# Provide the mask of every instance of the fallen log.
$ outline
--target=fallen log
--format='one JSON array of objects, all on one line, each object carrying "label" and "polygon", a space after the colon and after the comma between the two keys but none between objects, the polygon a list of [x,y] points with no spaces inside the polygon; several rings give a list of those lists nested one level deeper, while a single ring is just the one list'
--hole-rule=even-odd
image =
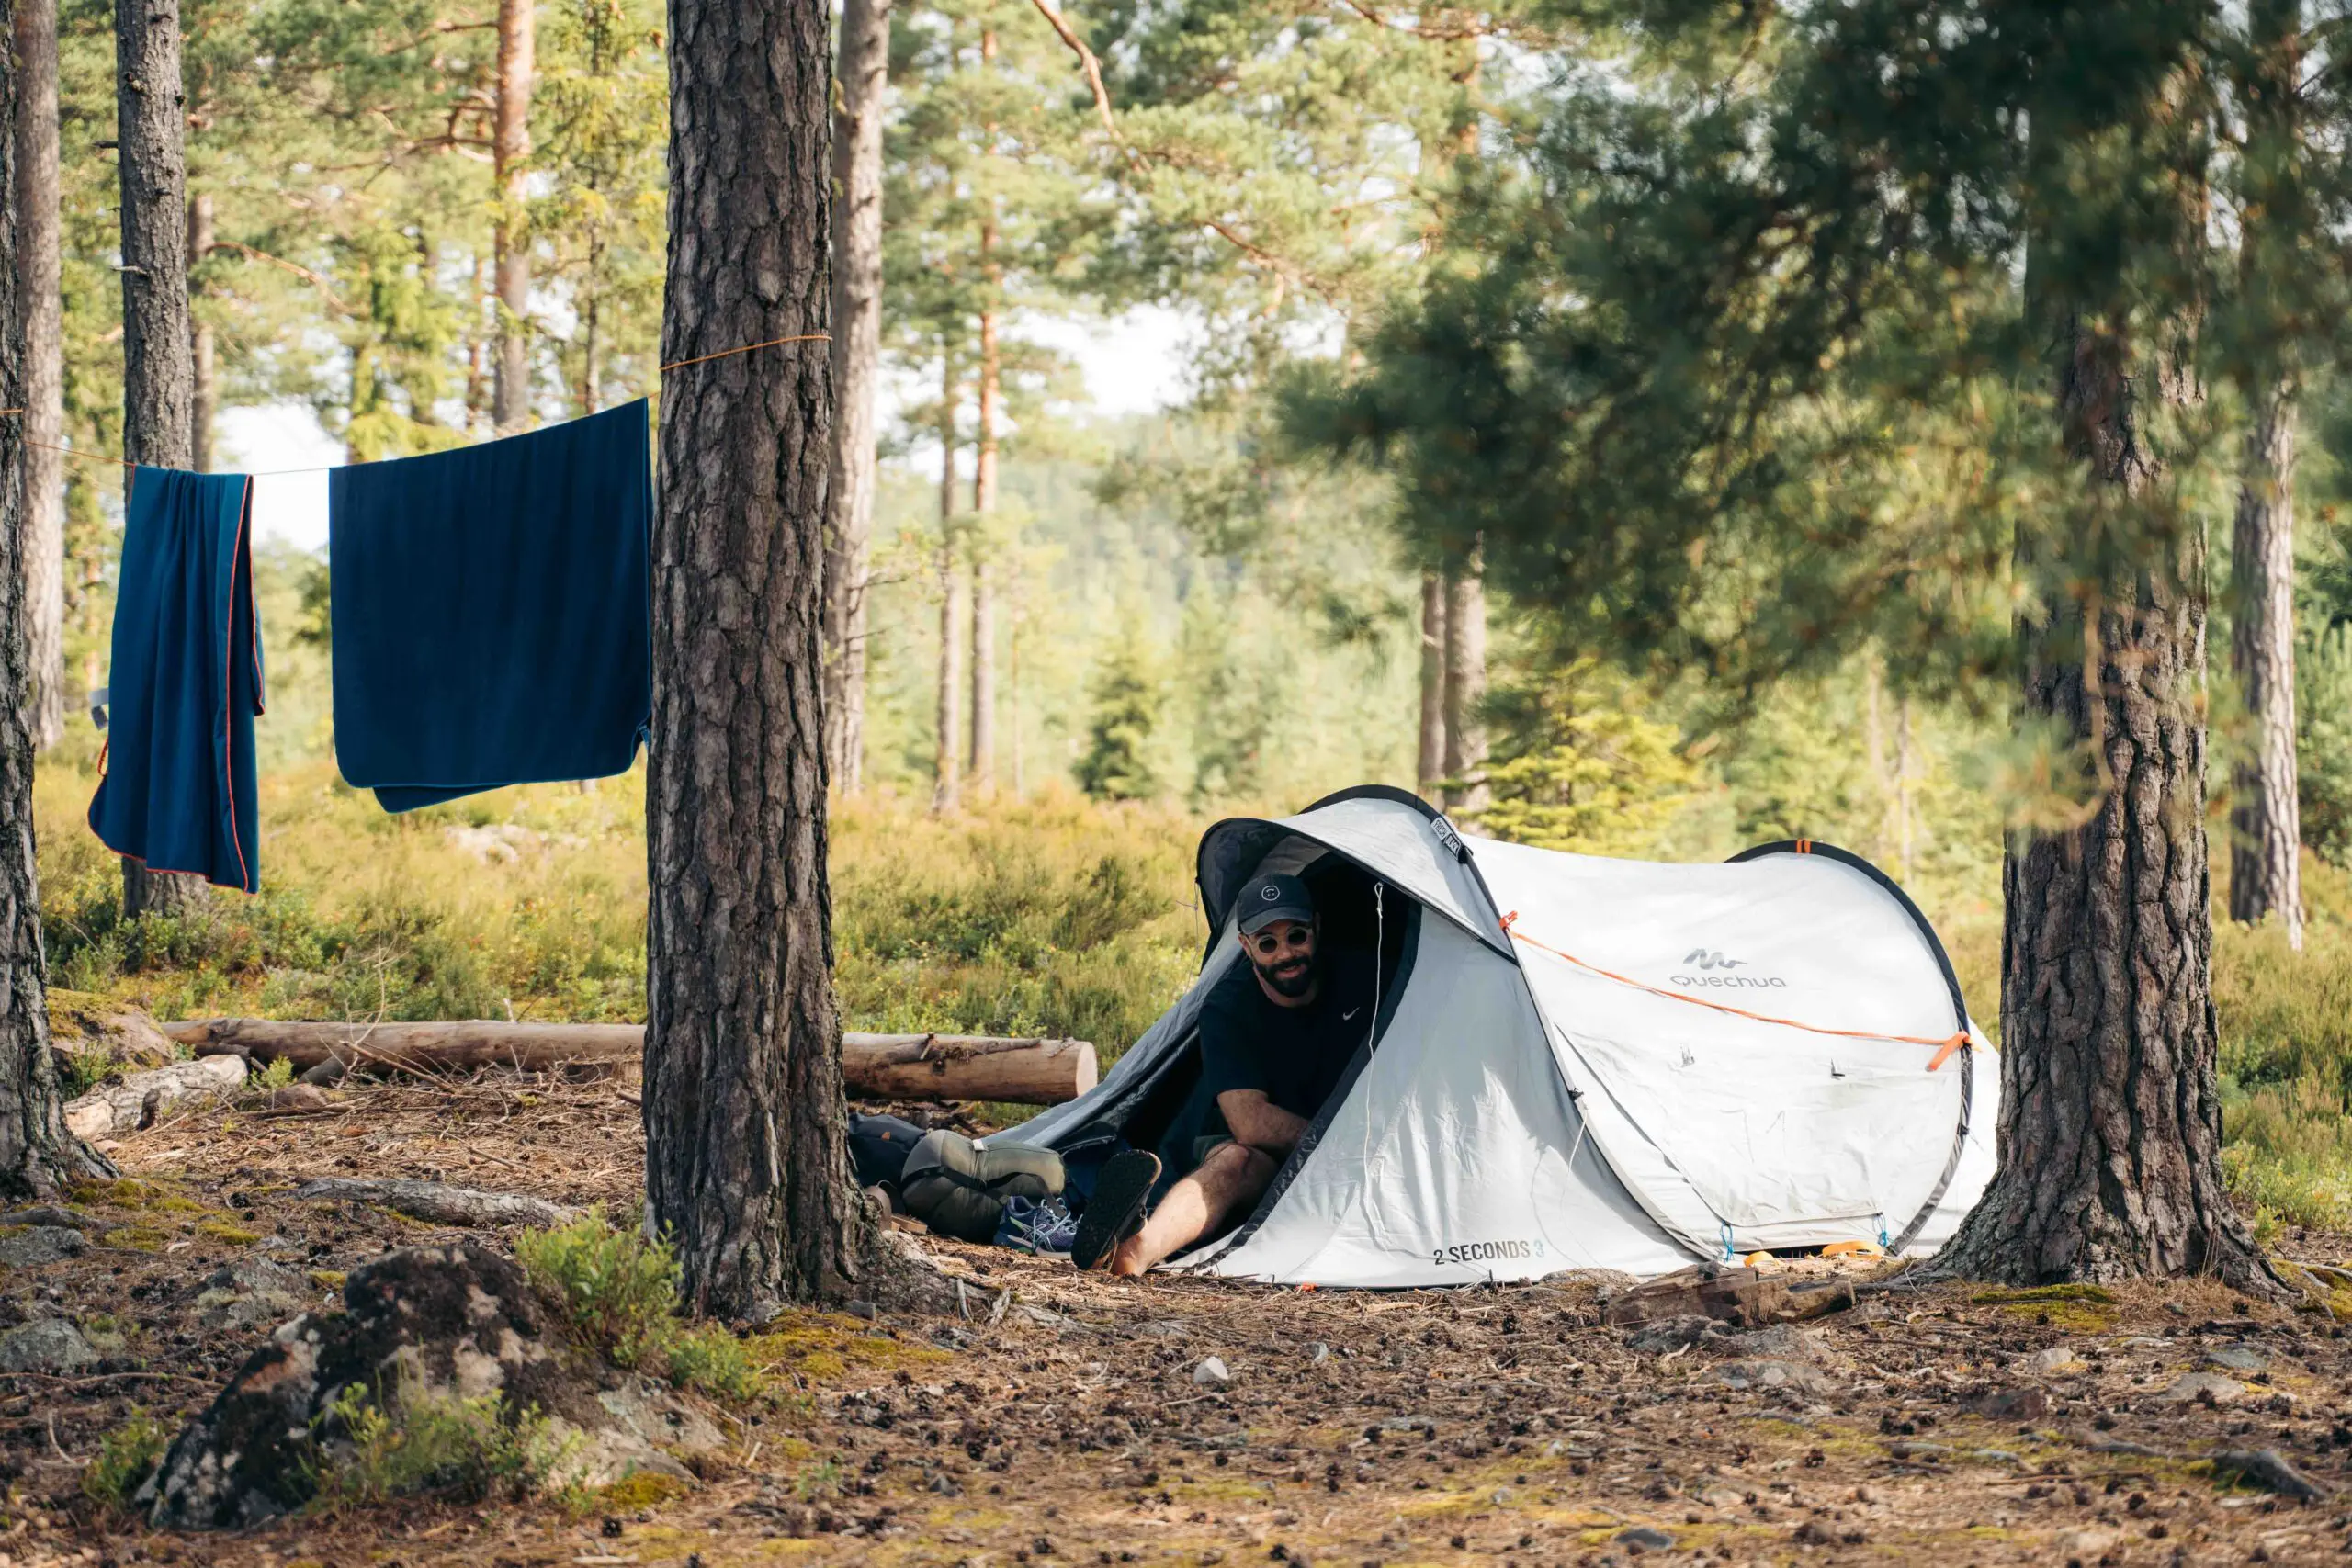
[{"label": "fallen log", "polygon": [[[640,1025],[514,1023],[493,1021],[364,1024],[214,1019],[164,1024],[164,1034],[204,1056],[231,1055],[265,1064],[286,1059],[300,1073],[326,1068],[322,1077],[351,1070],[431,1072],[495,1066],[535,1071],[587,1067],[619,1071],[641,1060],[643,1031]],[[842,1043],[845,1088],[852,1096],[871,1099],[964,1100],[1051,1105],[1072,1100],[1094,1087],[1099,1077],[1094,1047],[1084,1041],[931,1034],[846,1033]]]},{"label": "fallen log", "polygon": [[184,1103],[232,1094],[243,1087],[247,1074],[244,1061],[232,1057],[203,1057],[128,1076],[65,1103],[62,1115],[68,1131],[85,1141],[119,1137],[151,1125]]},{"label": "fallen log", "polygon": [[328,1178],[312,1180],[297,1189],[293,1196],[300,1200],[356,1201],[440,1224],[477,1228],[515,1224],[549,1227],[577,1218],[579,1211],[526,1195],[491,1191],[417,1179],[361,1179]]},{"label": "fallen log", "polygon": [[1774,1323],[1808,1320],[1855,1306],[1853,1284],[1842,1278],[1808,1283],[1765,1277],[1754,1268],[1699,1265],[1618,1292],[1604,1302],[1604,1321],[1611,1325],[1627,1326],[1687,1316],[1713,1318],[1737,1328],[1753,1328]]}]

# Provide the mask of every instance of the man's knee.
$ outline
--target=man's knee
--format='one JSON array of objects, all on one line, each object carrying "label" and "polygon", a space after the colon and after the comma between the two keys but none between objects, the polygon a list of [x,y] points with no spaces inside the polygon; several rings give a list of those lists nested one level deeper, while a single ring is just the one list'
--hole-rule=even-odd
[{"label": "man's knee", "polygon": [[1227,1142],[1217,1146],[1203,1163],[1204,1175],[1211,1172],[1238,1190],[1251,1196],[1261,1191],[1271,1182],[1279,1167],[1270,1155],[1255,1147],[1235,1142]]}]

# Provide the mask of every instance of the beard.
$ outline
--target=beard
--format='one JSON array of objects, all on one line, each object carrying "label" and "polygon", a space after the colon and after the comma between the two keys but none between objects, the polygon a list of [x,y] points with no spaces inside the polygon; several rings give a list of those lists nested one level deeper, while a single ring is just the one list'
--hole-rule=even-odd
[{"label": "beard", "polygon": [[1283,997],[1294,998],[1305,996],[1314,986],[1316,978],[1316,964],[1312,959],[1286,957],[1281,964],[1272,966],[1260,964],[1253,957],[1251,961],[1259,977],[1266,987]]}]

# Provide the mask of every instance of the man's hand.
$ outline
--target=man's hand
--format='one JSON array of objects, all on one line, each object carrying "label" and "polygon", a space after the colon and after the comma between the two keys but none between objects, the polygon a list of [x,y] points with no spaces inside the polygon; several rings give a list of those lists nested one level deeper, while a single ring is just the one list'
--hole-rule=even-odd
[{"label": "man's hand", "polygon": [[1261,1089],[1237,1089],[1220,1093],[1216,1101],[1237,1142],[1263,1151],[1279,1161],[1286,1157],[1296,1145],[1309,1123],[1306,1120],[1272,1104]]}]

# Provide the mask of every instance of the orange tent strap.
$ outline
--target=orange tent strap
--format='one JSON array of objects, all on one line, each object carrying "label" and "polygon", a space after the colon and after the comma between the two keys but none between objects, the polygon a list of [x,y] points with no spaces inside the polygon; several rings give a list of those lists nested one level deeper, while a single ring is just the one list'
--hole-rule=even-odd
[{"label": "orange tent strap", "polygon": [[1940,1038],[1919,1037],[1837,1029],[1756,1012],[1655,986],[1602,968],[1512,929],[1509,935],[1595,975],[1653,995],[1752,1021],[1833,1037],[1883,1041],[1939,1047],[1928,1066],[1929,1072],[1939,1069],[1955,1051],[1969,1043],[1965,1032]]}]

